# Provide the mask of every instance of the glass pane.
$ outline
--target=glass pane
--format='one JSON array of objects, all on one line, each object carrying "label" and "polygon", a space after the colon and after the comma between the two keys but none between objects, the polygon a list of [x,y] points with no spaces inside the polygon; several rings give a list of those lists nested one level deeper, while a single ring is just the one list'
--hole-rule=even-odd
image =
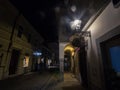
[{"label": "glass pane", "polygon": [[112,69],[113,68],[115,72],[120,73],[120,46],[116,46],[111,48],[110,49],[110,53],[112,65]]}]

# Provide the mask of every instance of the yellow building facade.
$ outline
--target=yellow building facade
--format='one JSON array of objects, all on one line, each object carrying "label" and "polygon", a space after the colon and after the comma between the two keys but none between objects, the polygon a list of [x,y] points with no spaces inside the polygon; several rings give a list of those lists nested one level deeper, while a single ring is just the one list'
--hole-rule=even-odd
[{"label": "yellow building facade", "polygon": [[[26,72],[30,72],[31,70],[32,63],[33,49],[36,46],[34,45],[39,46],[43,41],[43,39],[35,30],[32,26],[20,12],[7,0],[0,0],[0,79],[4,79],[5,78],[14,76],[22,74]],[[23,63],[24,61],[27,65],[28,63],[27,67],[24,67]]]}]

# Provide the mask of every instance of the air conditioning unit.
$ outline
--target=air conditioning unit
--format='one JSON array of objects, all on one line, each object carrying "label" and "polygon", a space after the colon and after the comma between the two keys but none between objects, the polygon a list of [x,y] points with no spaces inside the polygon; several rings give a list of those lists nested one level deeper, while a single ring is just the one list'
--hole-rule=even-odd
[{"label": "air conditioning unit", "polygon": [[113,5],[116,9],[117,8],[120,6],[120,0],[112,0]]}]

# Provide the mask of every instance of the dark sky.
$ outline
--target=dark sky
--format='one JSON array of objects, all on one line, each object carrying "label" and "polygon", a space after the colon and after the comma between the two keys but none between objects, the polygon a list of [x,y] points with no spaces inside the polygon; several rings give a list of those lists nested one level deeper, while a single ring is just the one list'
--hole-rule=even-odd
[{"label": "dark sky", "polygon": [[43,37],[45,40],[45,42],[58,42],[58,31],[57,27],[56,18],[55,14],[54,9],[58,4],[59,6],[60,1],[58,0],[10,0],[13,4],[14,5],[18,8],[28,20],[36,29]]},{"label": "dark sky", "polygon": [[[43,37],[45,39],[45,43],[58,42],[58,36],[60,37],[61,41],[68,41],[69,37],[75,32],[71,31],[71,30],[68,25],[69,25],[69,22],[67,23],[68,20],[73,20],[71,19],[75,16],[78,16],[82,22],[81,26],[81,30],[93,14],[94,14],[107,2],[111,0],[9,0],[14,4],[12,5],[14,5],[19,9],[28,20],[36,29]],[[59,17],[63,17],[64,24],[63,26],[67,29],[61,29],[61,32],[60,30],[58,35],[58,24],[56,18],[55,7],[60,7],[64,12],[63,14],[61,10],[62,15]],[[76,5],[77,9],[78,10],[74,13],[70,11],[70,7],[73,5]],[[67,5],[65,5],[65,2],[67,1],[70,3]]]}]

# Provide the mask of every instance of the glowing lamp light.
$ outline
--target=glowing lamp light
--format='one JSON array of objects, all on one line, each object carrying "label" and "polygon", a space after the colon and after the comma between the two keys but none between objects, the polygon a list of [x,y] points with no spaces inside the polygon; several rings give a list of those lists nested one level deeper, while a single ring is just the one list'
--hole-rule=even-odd
[{"label": "glowing lamp light", "polygon": [[74,24],[77,25],[82,22],[79,20],[74,20]]},{"label": "glowing lamp light", "polygon": [[77,19],[75,20],[70,22],[70,26],[72,30],[76,30],[80,29],[82,21]]},{"label": "glowing lamp light", "polygon": [[73,52],[75,51],[72,51],[72,55],[73,57],[75,53]]}]

